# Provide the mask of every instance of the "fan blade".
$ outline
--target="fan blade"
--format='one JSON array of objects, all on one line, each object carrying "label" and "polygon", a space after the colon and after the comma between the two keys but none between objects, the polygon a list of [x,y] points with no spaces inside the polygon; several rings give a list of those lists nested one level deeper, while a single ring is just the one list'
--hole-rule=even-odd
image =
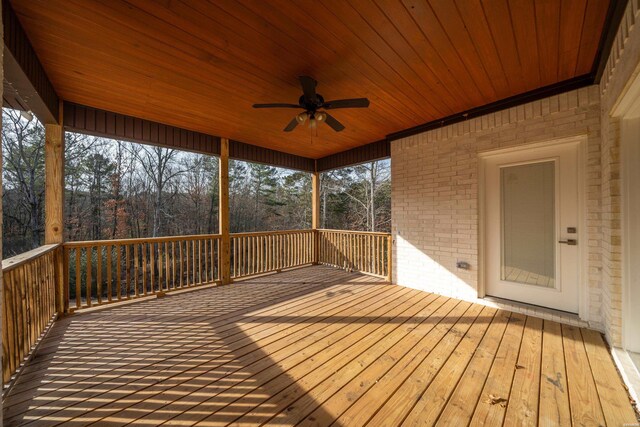
[{"label": "fan blade", "polygon": [[265,104],[253,104],[253,108],[303,108],[300,106],[295,104],[283,103],[267,103]]},{"label": "fan blade", "polygon": [[326,109],[351,108],[365,108],[369,106],[369,100],[366,98],[355,98],[353,99],[345,99],[328,101],[324,103],[322,107]]},{"label": "fan blade", "polygon": [[285,132],[290,132],[295,129],[298,124],[298,121],[296,117],[294,117],[284,129]]},{"label": "fan blade", "polygon": [[304,95],[306,101],[315,104],[317,100],[316,90],[317,82],[316,80],[308,76],[299,76],[299,79]]},{"label": "fan blade", "polygon": [[325,112],[326,116],[325,121],[327,125],[328,125],[337,132],[339,132],[345,129],[345,126],[340,123],[339,121],[329,114]]}]

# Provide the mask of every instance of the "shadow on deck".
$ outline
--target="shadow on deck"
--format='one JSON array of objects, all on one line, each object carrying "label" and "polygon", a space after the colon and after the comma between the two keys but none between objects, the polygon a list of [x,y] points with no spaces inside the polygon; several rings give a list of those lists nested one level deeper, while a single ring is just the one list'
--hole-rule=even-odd
[{"label": "shadow on deck", "polygon": [[383,283],[380,279],[321,266],[314,266],[248,280],[228,286],[199,290],[73,316],[57,322],[5,401],[5,425],[177,425],[334,425],[465,424],[471,421],[510,425],[528,420],[557,424],[584,422],[598,424],[638,421],[600,335],[594,332]]}]

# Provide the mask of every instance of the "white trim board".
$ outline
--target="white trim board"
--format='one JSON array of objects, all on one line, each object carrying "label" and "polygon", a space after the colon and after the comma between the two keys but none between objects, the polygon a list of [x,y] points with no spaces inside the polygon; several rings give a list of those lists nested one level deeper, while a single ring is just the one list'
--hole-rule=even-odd
[{"label": "white trim board", "polygon": [[621,206],[622,280],[622,348],[640,353],[640,316],[636,308],[640,306],[640,268],[634,261],[640,259],[640,192],[636,189],[640,188],[640,131],[640,73],[637,72],[635,76],[629,83],[613,109],[612,116],[620,119]]}]

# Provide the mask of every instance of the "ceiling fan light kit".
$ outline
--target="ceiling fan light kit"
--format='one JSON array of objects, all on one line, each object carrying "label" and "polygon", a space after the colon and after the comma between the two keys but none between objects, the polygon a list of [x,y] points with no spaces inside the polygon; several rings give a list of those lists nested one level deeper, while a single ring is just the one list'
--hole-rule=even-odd
[{"label": "ceiling fan light kit", "polygon": [[304,111],[295,116],[284,129],[285,132],[289,132],[295,129],[297,125],[305,123],[308,119],[310,128],[315,129],[318,123],[324,122],[331,127],[334,131],[339,132],[345,129],[344,125],[327,112],[322,110],[348,108],[367,108],[370,101],[366,98],[360,98],[333,100],[325,102],[323,97],[316,92],[317,81],[308,76],[300,76],[299,80],[304,94],[298,99],[298,104],[280,103],[254,104],[252,108],[302,108]]}]

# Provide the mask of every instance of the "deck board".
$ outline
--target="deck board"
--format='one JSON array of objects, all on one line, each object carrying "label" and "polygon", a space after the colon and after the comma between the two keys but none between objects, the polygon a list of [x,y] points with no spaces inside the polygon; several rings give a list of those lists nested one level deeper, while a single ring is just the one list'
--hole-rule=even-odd
[{"label": "deck board", "polygon": [[565,362],[567,373],[567,379],[571,414],[573,425],[605,425],[604,415],[600,401],[600,397],[597,390],[579,328],[566,325],[562,325],[563,344],[565,351]]},{"label": "deck board", "polygon": [[498,349],[482,392],[469,426],[494,425],[502,425],[509,399],[518,356],[526,319],[525,314],[513,313],[510,317],[503,339]]},{"label": "deck board", "polygon": [[[56,323],[4,402],[4,425],[52,426],[61,424],[74,426],[167,425],[191,426],[252,425],[362,426],[487,424],[552,425],[567,422],[632,423],[638,421],[600,333],[593,332],[385,283],[379,279],[318,265],[247,280],[226,286],[203,289],[72,316]],[[505,398],[505,402],[490,404],[489,395]]]},{"label": "deck board", "polygon": [[532,426],[537,425],[538,415],[538,409],[541,355],[538,351],[541,347],[543,320],[533,317],[527,317],[515,372],[504,422],[505,425]]}]

